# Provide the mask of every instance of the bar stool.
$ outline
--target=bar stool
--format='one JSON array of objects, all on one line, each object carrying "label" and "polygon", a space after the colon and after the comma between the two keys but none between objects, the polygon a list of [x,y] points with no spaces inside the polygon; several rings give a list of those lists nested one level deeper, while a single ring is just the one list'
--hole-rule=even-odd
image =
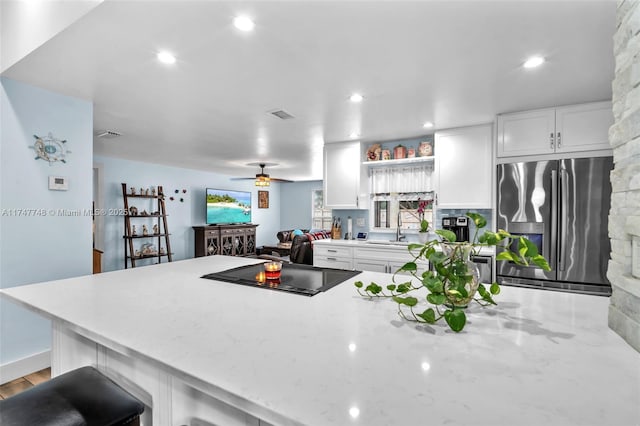
[{"label": "bar stool", "polygon": [[22,426],[27,425],[50,426],[138,426],[144,409],[143,404],[93,367],[82,367],[54,378],[0,402],[0,426]]}]

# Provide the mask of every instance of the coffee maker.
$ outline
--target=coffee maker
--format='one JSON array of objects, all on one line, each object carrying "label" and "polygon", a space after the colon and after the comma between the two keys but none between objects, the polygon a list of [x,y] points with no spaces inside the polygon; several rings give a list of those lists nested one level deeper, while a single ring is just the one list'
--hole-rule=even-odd
[{"label": "coffee maker", "polygon": [[464,216],[460,216],[458,217],[442,217],[442,229],[451,231],[451,232],[455,233],[457,242],[469,242],[469,230],[468,217]]}]

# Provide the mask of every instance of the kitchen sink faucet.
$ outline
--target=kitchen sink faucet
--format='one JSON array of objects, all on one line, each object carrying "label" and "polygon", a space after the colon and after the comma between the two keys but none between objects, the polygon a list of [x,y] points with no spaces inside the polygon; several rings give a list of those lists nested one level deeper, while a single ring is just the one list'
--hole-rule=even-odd
[{"label": "kitchen sink faucet", "polygon": [[407,237],[401,233],[401,228],[402,222],[401,217],[401,213],[402,212],[398,211],[397,221],[396,236],[396,240],[397,242],[402,241]]}]

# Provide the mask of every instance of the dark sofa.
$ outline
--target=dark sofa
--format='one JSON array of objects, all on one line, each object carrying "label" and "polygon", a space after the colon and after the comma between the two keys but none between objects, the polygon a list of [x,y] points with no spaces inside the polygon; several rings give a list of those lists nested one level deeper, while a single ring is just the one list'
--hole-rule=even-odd
[{"label": "dark sofa", "polygon": [[[288,238],[292,237],[290,245],[290,253],[289,258],[270,255],[262,255],[258,256],[261,258],[279,261],[288,261],[291,263],[313,265],[313,241],[320,239],[330,238],[330,233],[326,231],[315,231],[305,232],[300,235],[293,235],[293,231],[280,231],[278,234],[279,244],[286,243]],[[282,236],[285,241],[280,238]]]}]

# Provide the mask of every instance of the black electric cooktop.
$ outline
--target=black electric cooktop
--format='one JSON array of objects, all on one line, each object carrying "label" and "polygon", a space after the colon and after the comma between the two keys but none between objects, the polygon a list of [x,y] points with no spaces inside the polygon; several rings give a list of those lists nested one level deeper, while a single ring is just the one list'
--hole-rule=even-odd
[{"label": "black electric cooktop", "polygon": [[302,295],[312,296],[325,291],[353,277],[362,271],[357,271],[315,267],[301,264],[283,264],[280,279],[276,280],[264,280],[264,263],[253,265],[249,265],[204,275],[200,278],[216,280],[249,286],[289,292]]}]

